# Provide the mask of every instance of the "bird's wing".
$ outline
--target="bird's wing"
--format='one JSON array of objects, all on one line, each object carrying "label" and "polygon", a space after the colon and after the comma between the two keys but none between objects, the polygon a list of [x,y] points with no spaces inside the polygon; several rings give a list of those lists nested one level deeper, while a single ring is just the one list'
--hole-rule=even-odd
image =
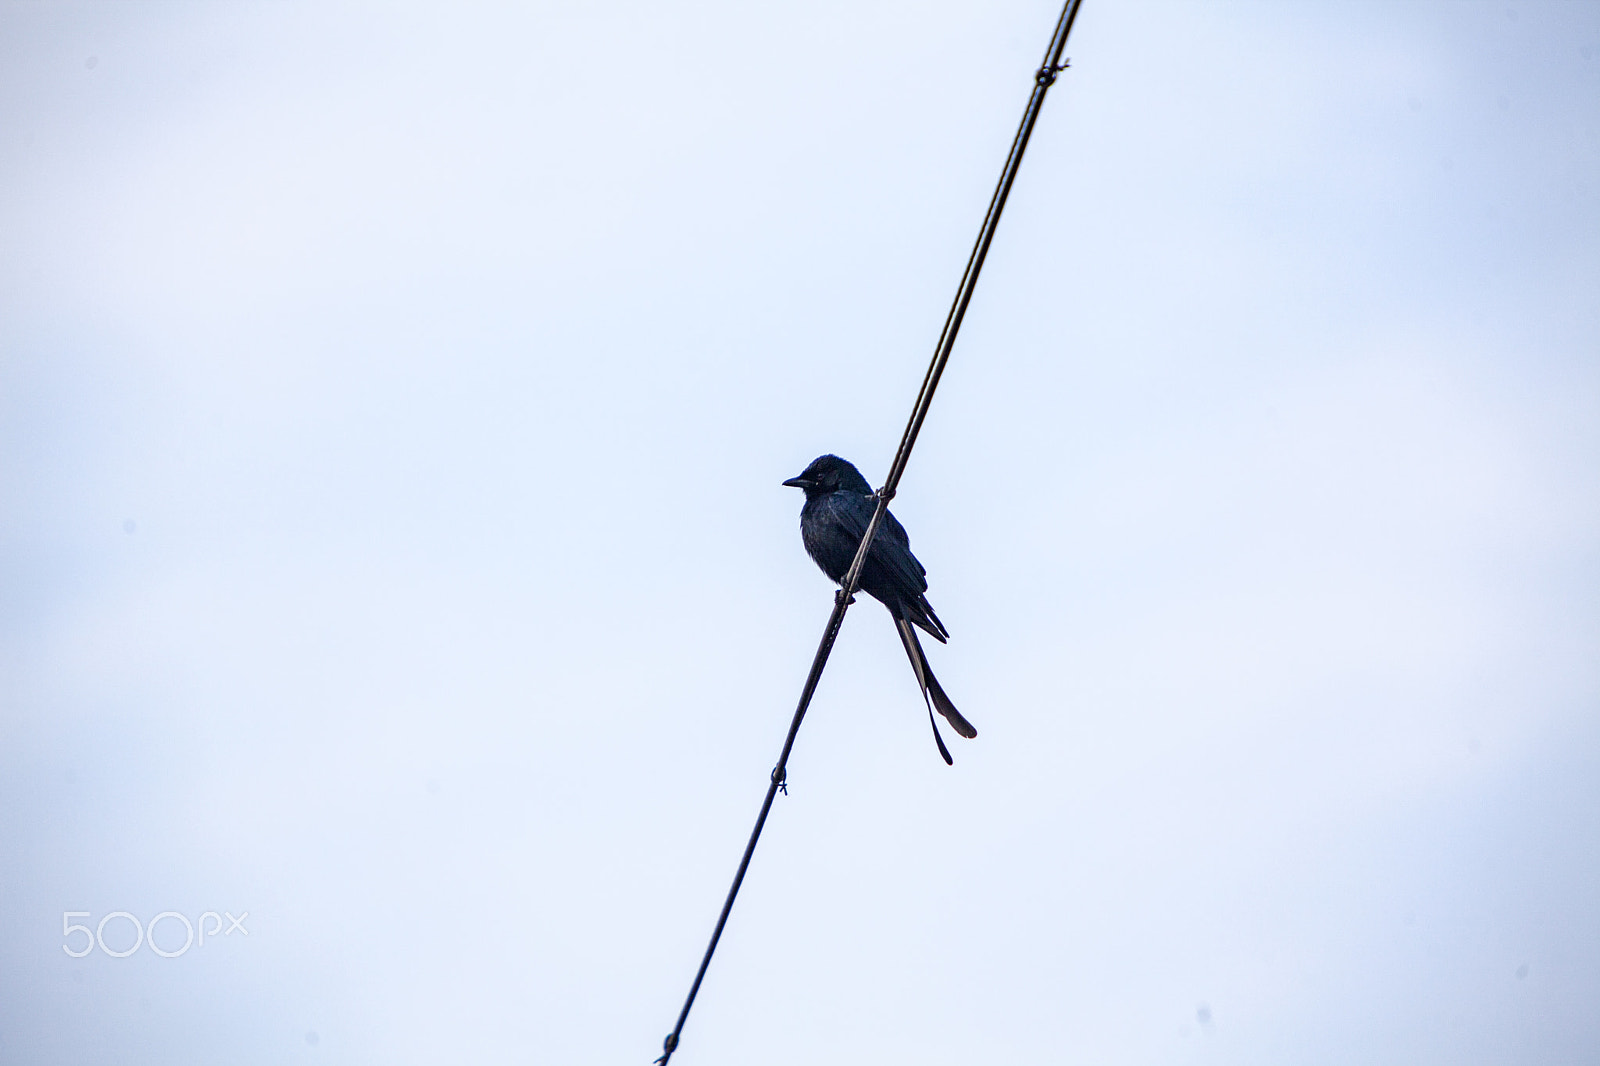
[{"label": "bird's wing", "polygon": [[[920,600],[927,587],[925,569],[909,550],[909,538],[904,528],[891,513],[887,513],[868,555],[867,567],[877,572],[873,577],[880,577],[887,588],[875,589],[876,582],[868,582],[864,574],[863,588],[876,595],[890,591],[905,602],[914,603]],[[835,493],[836,506],[831,508],[832,515],[854,544],[858,546],[870,521],[876,502],[871,496],[858,496]]]},{"label": "bird's wing", "polygon": [[910,551],[908,534],[903,526],[891,512],[885,511],[885,519],[875,540],[875,546],[880,543],[894,546],[915,571],[920,589],[926,590],[925,569]]}]

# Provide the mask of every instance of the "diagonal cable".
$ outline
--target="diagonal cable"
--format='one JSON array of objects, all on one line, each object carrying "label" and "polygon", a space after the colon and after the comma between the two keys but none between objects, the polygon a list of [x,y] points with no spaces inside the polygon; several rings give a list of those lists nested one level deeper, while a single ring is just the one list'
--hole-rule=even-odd
[{"label": "diagonal cable", "polygon": [[901,479],[951,353],[1046,94],[1065,65],[1061,58],[1081,1],[1067,0],[1055,27],[1024,112],[932,358],[884,485],[877,492],[875,510],[844,580],[813,661],[757,819],[698,970],[672,1032],[663,1041],[664,1054],[655,1062],[665,1066],[679,1045],[681,1034],[734,904],[775,797],[786,783],[786,766],[798,732],[859,583],[867,555]]}]

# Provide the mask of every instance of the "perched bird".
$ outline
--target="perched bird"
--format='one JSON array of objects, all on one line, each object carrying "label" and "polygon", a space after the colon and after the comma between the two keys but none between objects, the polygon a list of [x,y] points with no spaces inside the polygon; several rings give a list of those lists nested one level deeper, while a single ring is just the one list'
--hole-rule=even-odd
[{"label": "perched bird", "polygon": [[[969,739],[977,736],[975,729],[957,710],[932,673],[913,626],[921,628],[943,644],[949,636],[926,597],[926,571],[910,550],[907,532],[891,513],[886,512],[869,550],[858,587],[883,603],[891,613],[922,690],[938,748],[947,764],[953,762],[931,714],[936,709],[959,735]],[[824,573],[842,585],[878,502],[868,482],[850,462],[828,453],[815,459],[801,474],[782,483],[805,491],[805,501],[801,513],[801,531],[806,551]]]}]

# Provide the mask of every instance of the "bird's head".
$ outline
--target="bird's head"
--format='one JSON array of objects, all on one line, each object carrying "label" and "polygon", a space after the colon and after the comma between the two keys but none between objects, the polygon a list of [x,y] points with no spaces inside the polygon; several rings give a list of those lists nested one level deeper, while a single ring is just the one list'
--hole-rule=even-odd
[{"label": "bird's head", "polygon": [[826,454],[815,459],[799,476],[784,481],[784,485],[803,489],[808,499],[842,490],[847,490],[868,494],[872,492],[870,484],[850,462],[831,454]]}]

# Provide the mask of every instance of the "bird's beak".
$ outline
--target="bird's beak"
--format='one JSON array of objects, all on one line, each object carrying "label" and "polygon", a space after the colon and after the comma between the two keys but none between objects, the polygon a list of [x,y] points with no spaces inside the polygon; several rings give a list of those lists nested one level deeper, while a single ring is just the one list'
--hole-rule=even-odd
[{"label": "bird's beak", "polygon": [[802,476],[798,476],[787,480],[782,483],[785,487],[795,487],[805,489],[811,487],[813,483]]}]

